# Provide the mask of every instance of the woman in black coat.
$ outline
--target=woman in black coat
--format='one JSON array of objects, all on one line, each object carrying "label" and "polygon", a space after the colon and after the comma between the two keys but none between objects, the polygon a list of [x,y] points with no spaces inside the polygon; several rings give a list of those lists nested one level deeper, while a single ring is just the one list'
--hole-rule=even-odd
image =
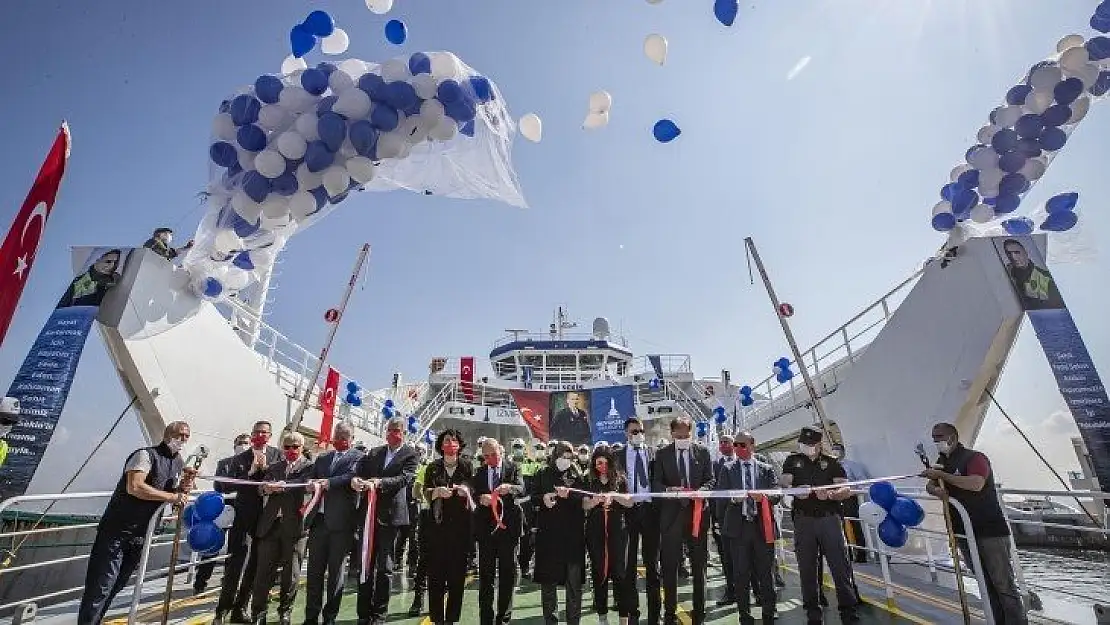
[{"label": "woman in black coat", "polygon": [[620,625],[627,625],[633,607],[628,605],[627,598],[635,595],[626,590],[624,576],[628,535],[623,511],[633,504],[624,473],[616,468],[616,463],[608,447],[600,447],[594,451],[590,459],[588,476],[583,489],[598,494],[583,499],[583,508],[587,514],[585,537],[590,560],[594,598],[594,609],[602,623],[607,622],[609,585],[612,580],[617,599]]},{"label": "woman in black coat", "polygon": [[545,623],[558,623],[556,616],[558,605],[557,586],[565,586],[565,622],[571,625],[578,625],[581,617],[581,593],[585,577],[584,572],[585,556],[584,517],[581,494],[569,493],[568,489],[582,487],[581,474],[576,466],[574,449],[566,442],[557,442],[545,467],[535,475],[536,494],[540,499],[536,519],[534,582],[541,585],[541,602]]},{"label": "woman in black coat", "polygon": [[448,428],[439,434],[435,443],[435,451],[441,456],[426,467],[424,479],[425,497],[431,507],[427,535],[420,538],[426,542],[428,597],[430,619],[435,625],[460,622],[468,554],[472,540],[469,483],[474,474],[471,463],[460,460],[460,451],[466,445],[460,432]]}]

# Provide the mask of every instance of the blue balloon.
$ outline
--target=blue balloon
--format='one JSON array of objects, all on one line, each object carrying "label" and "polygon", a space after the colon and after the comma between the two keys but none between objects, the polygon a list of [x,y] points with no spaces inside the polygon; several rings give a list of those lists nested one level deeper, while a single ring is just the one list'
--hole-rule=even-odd
[{"label": "blue balloon", "polygon": [[413,86],[407,82],[403,81],[394,81],[386,85],[386,102],[391,106],[399,111],[403,111],[408,115],[414,115],[419,113],[421,101]]},{"label": "blue balloon", "polygon": [[336,113],[332,112],[328,112],[319,116],[317,126],[317,130],[320,138],[331,152],[338,152],[343,143],[347,133],[346,122],[343,117]]},{"label": "blue balloon", "polygon": [[1001,155],[998,166],[1003,171],[1009,173],[1018,173],[1026,163],[1027,159],[1021,152],[1013,151]]},{"label": "blue balloon", "polygon": [[318,96],[324,93],[328,87],[328,78],[327,74],[319,69],[314,68],[310,68],[303,71],[301,75],[301,84],[303,88],[311,94]]},{"label": "blue balloon", "polygon": [[337,70],[337,66],[336,65],[326,61],[322,61],[316,65],[316,69],[322,71],[326,76],[330,76],[333,72]]},{"label": "blue balloon", "polygon": [[365,92],[375,102],[386,102],[386,96],[385,81],[380,75],[372,73],[367,73],[360,78],[358,82],[358,88]]},{"label": "blue balloon", "polygon": [[290,41],[291,51],[294,57],[299,58],[303,57],[315,47],[316,43],[316,38],[302,23],[293,27],[290,32]]},{"label": "blue balloon", "polygon": [[1007,128],[1003,128],[994,134],[991,141],[991,145],[995,151],[1001,154],[1011,151],[1016,147],[1019,137],[1017,131]]},{"label": "blue balloon", "polygon": [[330,96],[324,97],[319,100],[316,106],[317,115],[332,112],[335,104],[338,100],[338,96],[332,95]]},{"label": "blue balloon", "polygon": [[393,408],[395,405],[392,399],[389,399],[385,400],[384,405],[388,407]]},{"label": "blue balloon", "polygon": [[246,194],[253,200],[260,203],[265,200],[271,189],[270,180],[256,171],[250,171],[245,173],[243,178],[242,187]]},{"label": "blue balloon", "polygon": [[889,517],[894,519],[898,524],[908,527],[915,527],[921,524],[925,518],[925,512],[922,507],[916,500],[902,496],[898,496],[889,510]]},{"label": "blue balloon", "polygon": [[1021,198],[1016,194],[1003,194],[994,199],[994,207],[996,215],[1007,214],[1013,212],[1020,206]]},{"label": "blue balloon", "polygon": [[325,189],[321,186],[310,190],[309,192],[314,198],[316,202],[316,210],[319,211],[327,205],[328,201],[328,197]]},{"label": "blue balloon", "polygon": [[1076,77],[1069,77],[1059,82],[1053,89],[1054,96],[1058,104],[1067,105],[1073,102],[1083,93],[1084,89],[1082,81]]},{"label": "blue balloon", "polygon": [[350,393],[358,393],[359,387],[357,383],[353,381],[349,381],[346,386],[347,391]]},{"label": "blue balloon", "polygon": [[732,26],[738,14],[739,6],[738,0],[715,0],[713,9],[714,15],[720,23],[728,27]]},{"label": "blue balloon", "polygon": [[1088,40],[1085,45],[1091,60],[1096,61],[1102,60],[1110,58],[1110,38],[1103,36],[1097,36]]},{"label": "blue balloon", "polygon": [[[233,216],[231,227],[239,238],[246,238],[256,233],[260,228],[260,223],[258,222],[252,223],[248,222],[237,214]],[[253,269],[253,264],[252,266],[248,270]]]},{"label": "blue balloon", "polygon": [[745,396],[740,399],[741,406],[747,407],[754,404],[754,400],[749,396]]},{"label": "blue balloon", "polygon": [[325,170],[333,164],[335,159],[335,153],[331,151],[323,140],[316,140],[308,143],[306,150],[304,161],[307,167],[310,172],[319,172]]},{"label": "blue balloon", "polygon": [[751,396],[753,389],[749,386],[745,385],[739,389],[739,393],[744,396]]},{"label": "blue balloon", "polygon": [[183,526],[187,529],[192,527],[196,523],[200,521],[195,514],[194,504],[190,503],[184,507],[181,513],[181,518]]},{"label": "blue balloon", "polygon": [[1059,232],[1069,230],[1077,224],[1078,218],[1077,214],[1071,211],[1061,211],[1063,212],[1050,213],[1040,226],[1041,230]]},{"label": "blue balloon", "polygon": [[238,163],[238,155],[235,147],[228,143],[223,141],[219,141],[210,145],[210,157],[213,162],[222,167],[230,167]]},{"label": "blue balloon", "polygon": [[1097,97],[1104,95],[1108,92],[1110,92],[1110,71],[1104,70],[1100,72],[1100,73],[1094,84],[1088,90],[1091,94]]},{"label": "blue balloon", "polygon": [[943,212],[933,216],[931,220],[931,224],[934,229],[941,232],[945,232],[954,228],[956,224],[956,219],[954,213]]},{"label": "blue balloon", "polygon": [[320,10],[314,10],[308,15],[303,24],[304,28],[313,35],[323,38],[329,36],[334,32],[335,28],[334,20],[331,15],[324,11]]},{"label": "blue balloon", "polygon": [[1034,138],[1038,137],[1044,128],[1044,122],[1038,114],[1032,113],[1021,116],[1015,124],[1015,132],[1022,138]]},{"label": "blue balloon", "polygon": [[354,392],[349,392],[345,398],[346,403],[351,404],[358,400],[358,396],[353,393]]},{"label": "blue balloon", "polygon": [[233,122],[236,126],[242,126],[255,123],[258,119],[259,112],[261,108],[261,104],[258,99],[251,95],[243,94],[235,97],[230,103],[229,109]]},{"label": "blue balloon", "polygon": [[1007,93],[1006,98],[1007,103],[1011,105],[1023,105],[1027,97],[1032,91],[1031,87],[1023,84],[1012,87]]},{"label": "blue balloon", "polygon": [[299,184],[294,173],[288,171],[272,180],[271,185],[272,191],[279,195],[287,197],[292,195],[297,192],[299,188]]},{"label": "blue balloon", "polygon": [[974,190],[968,189],[960,189],[952,199],[953,211],[957,216],[971,211],[979,202],[979,195]]},{"label": "blue balloon", "polygon": [[491,82],[485,77],[480,75],[476,75],[469,78],[469,85],[475,96],[480,102],[485,103],[492,101],[495,96]]},{"label": "blue balloon", "polygon": [[963,188],[957,181],[953,183],[948,183],[941,188],[940,197],[944,200],[952,202],[956,196]]},{"label": "blue balloon", "polygon": [[223,291],[223,286],[215,277],[209,277],[205,279],[202,289],[203,294],[207,297],[212,298],[218,298]]},{"label": "blue balloon", "polygon": [[888,515],[880,524],[877,529],[878,536],[883,543],[893,548],[899,548],[905,545],[908,540],[908,529]]},{"label": "blue balloon", "polygon": [[1008,234],[1015,235],[1024,235],[1031,234],[1034,228],[1034,224],[1030,218],[1024,217],[1020,217],[1007,219],[1002,222],[1002,226]]},{"label": "blue balloon", "polygon": [[252,123],[239,127],[236,134],[237,142],[244,150],[251,152],[261,152],[266,146],[267,140],[265,132],[260,128]]},{"label": "blue balloon", "polygon": [[1079,198],[1079,194],[1075,192],[1070,192],[1056,195],[1048,200],[1045,205],[1046,209],[1049,214],[1060,212],[1065,212],[1074,210]]},{"label": "blue balloon", "polygon": [[889,512],[898,495],[895,487],[890,481],[880,481],[871,484],[869,488],[869,498],[873,501]]},{"label": "blue balloon", "polygon": [[225,503],[222,494],[216,491],[208,491],[198,496],[193,505],[198,519],[202,521],[214,521],[223,511]]},{"label": "blue balloon", "polygon": [[270,75],[262,75],[255,81],[255,92],[258,98],[264,103],[269,104],[273,104],[279,101],[280,94],[284,87],[284,85],[280,78]]},{"label": "blue balloon", "polygon": [[362,401],[361,397],[356,396],[355,398],[354,396],[354,401],[350,402],[353,406],[357,407],[361,407],[362,405]]},{"label": "blue balloon", "polygon": [[387,40],[392,44],[399,45],[403,44],[407,38],[407,26],[401,21],[396,19],[392,19],[385,24],[384,33]]},{"label": "blue balloon", "polygon": [[671,119],[663,119],[656,122],[653,127],[653,136],[658,142],[667,143],[678,137],[682,133],[679,128]]},{"label": "blue balloon", "polygon": [[1105,0],[1097,5],[1094,14],[1102,18],[1110,19],[1110,2]]},{"label": "blue balloon", "polygon": [[398,111],[386,104],[380,103],[372,108],[370,115],[370,121],[373,126],[383,132],[389,132],[397,128],[399,121]]},{"label": "blue balloon", "polygon": [[1068,122],[1072,114],[1070,106],[1063,104],[1056,104],[1051,106],[1042,113],[1041,117],[1046,127],[1058,127]]},{"label": "blue balloon", "polygon": [[1028,158],[1034,158],[1041,155],[1042,151],[1039,141],[1035,138],[1024,138],[1019,140],[1015,152],[1019,153]]},{"label": "blue balloon", "polygon": [[461,100],[463,96],[463,92],[460,84],[456,81],[452,79],[446,79],[438,85],[436,98],[443,104],[447,105]]},{"label": "blue balloon", "polygon": [[960,174],[957,179],[957,184],[963,188],[968,189],[975,189],[979,184],[980,171],[976,169],[971,169]]},{"label": "blue balloon", "polygon": [[1046,128],[1038,140],[1041,147],[1047,151],[1056,151],[1062,148],[1066,143],[1067,139],[1067,135],[1062,129],[1054,127]]},{"label": "blue balloon", "polygon": [[429,56],[421,52],[417,52],[410,56],[408,63],[409,70],[414,76],[423,73],[431,74],[431,61]]},{"label": "blue balloon", "polygon": [[1110,33],[1110,18],[1103,17],[1095,13],[1091,18],[1089,23],[1092,29],[1104,34]]},{"label": "blue balloon", "polygon": [[445,105],[445,112],[447,116],[459,123],[464,124],[475,119],[477,112],[476,107],[474,102],[467,98],[463,98],[459,100]]},{"label": "blue balloon", "polygon": [[383,416],[387,418],[391,418],[394,416],[394,412],[392,408],[387,406],[383,406],[382,411]]},{"label": "blue balloon", "polygon": [[233,259],[232,264],[237,267],[246,271],[252,271],[255,267],[253,260],[252,260],[248,251],[244,251],[237,254]]},{"label": "blue balloon", "polygon": [[188,545],[196,552],[205,554],[217,552],[222,548],[224,541],[224,532],[211,521],[201,521],[193,524],[188,533],[187,538]]},{"label": "blue balloon", "polygon": [[999,184],[999,195],[1006,195],[1011,194],[1016,195],[1021,193],[1027,180],[1021,173],[1011,173],[1003,176]]},{"label": "blue balloon", "polygon": [[475,124],[473,120],[464,123],[460,125],[459,132],[463,135],[469,137],[473,137],[475,133]]}]

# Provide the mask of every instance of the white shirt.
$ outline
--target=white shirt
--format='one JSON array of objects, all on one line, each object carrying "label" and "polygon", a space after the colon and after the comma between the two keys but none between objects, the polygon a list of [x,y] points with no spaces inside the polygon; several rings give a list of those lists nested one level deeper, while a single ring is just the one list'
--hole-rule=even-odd
[{"label": "white shirt", "polygon": [[383,469],[389,465],[393,458],[396,454],[402,447],[399,447],[395,450],[387,446],[386,452],[383,464]]},{"label": "white shirt", "polygon": [[[693,446],[691,445],[690,449],[682,450],[675,446],[676,456],[676,462],[683,462],[685,465],[685,474],[687,478],[687,482],[692,486],[691,456],[694,450]],[[683,469],[679,469],[680,473],[679,472],[680,477]]]},{"label": "white shirt", "polygon": [[[627,478],[631,494],[637,494],[650,492],[650,479],[648,475],[648,460],[646,448],[637,449],[630,444],[625,450],[626,456],[626,466]],[[640,485],[636,483],[636,472],[637,456],[638,452],[643,461],[645,485]]]},{"label": "white shirt", "polygon": [[503,467],[500,464],[495,467],[488,467],[488,484],[490,492],[493,492],[496,486],[495,481],[495,475],[498,481],[499,481],[502,476]]}]

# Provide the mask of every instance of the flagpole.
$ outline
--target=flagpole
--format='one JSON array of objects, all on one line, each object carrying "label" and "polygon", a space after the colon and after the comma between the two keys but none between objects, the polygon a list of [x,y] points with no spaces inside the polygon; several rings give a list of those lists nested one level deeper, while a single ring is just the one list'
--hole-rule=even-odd
[{"label": "flagpole", "polygon": [[313,374],[308,378],[303,398],[290,424],[290,430],[295,431],[299,428],[316,382],[321,373],[352,293],[370,251],[369,243],[365,243],[361,248],[353,271],[339,307],[337,316],[334,321],[330,323],[330,330],[324,346],[321,352]]},{"label": "flagpole", "polygon": [[766,269],[751,237],[746,237],[744,241],[748,250],[757,267],[770,299],[795,361],[798,365],[813,406],[818,417],[826,440],[829,444],[833,443],[828,419],[820,401],[813,382],[806,367],[794,336],[785,316],[780,309],[781,304],[775,292]]}]

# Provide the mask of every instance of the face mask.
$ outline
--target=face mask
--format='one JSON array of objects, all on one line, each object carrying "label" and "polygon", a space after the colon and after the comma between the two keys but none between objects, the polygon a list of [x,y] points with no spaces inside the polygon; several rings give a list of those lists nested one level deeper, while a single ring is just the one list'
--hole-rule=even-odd
[{"label": "face mask", "polygon": [[579,454],[578,453],[578,458],[582,463],[588,462],[589,458],[589,454],[583,453]]},{"label": "face mask", "polygon": [[608,476],[608,462],[600,462],[595,465],[596,472],[600,476]]},{"label": "face mask", "polygon": [[267,444],[270,438],[270,434],[264,433],[256,433],[251,436],[250,440],[252,446],[256,449],[260,449],[264,448]]},{"label": "face mask", "polygon": [[167,441],[167,446],[172,453],[176,454],[180,452],[186,442],[182,439],[179,438],[175,438]]},{"label": "face mask", "polygon": [[287,461],[291,463],[296,462],[300,457],[300,449],[284,449],[284,455]]},{"label": "face mask", "polygon": [[12,425],[0,425],[0,437],[5,436],[11,432],[14,426]]},{"label": "face mask", "polygon": [[743,460],[749,460],[752,456],[752,449],[749,447],[743,447],[736,446],[735,450],[738,457]]},{"label": "face mask", "polygon": [[512,453],[513,459],[518,461],[524,458],[524,449],[514,449]]},{"label": "face mask", "polygon": [[561,472],[565,472],[569,470],[572,465],[572,460],[568,458],[563,457],[556,459],[555,464],[556,468]]},{"label": "face mask", "polygon": [[723,444],[719,446],[719,451],[721,455],[725,456],[729,456],[733,455],[733,446],[728,444]]},{"label": "face mask", "polygon": [[457,441],[445,441],[442,445],[443,454],[446,458],[448,456],[453,457],[458,456],[459,446]]},{"label": "face mask", "polygon": [[638,448],[643,446],[645,443],[645,435],[641,433],[639,434],[635,434],[631,436],[630,441],[632,444]]},{"label": "face mask", "polygon": [[678,450],[685,451],[690,449],[692,444],[692,440],[688,438],[684,439],[675,439],[674,442],[675,445]]},{"label": "face mask", "polygon": [[943,441],[937,441],[934,443],[938,452],[938,453],[946,455],[950,452],[952,447],[948,441],[941,440]]},{"label": "face mask", "polygon": [[817,454],[817,447],[813,445],[807,445],[799,443],[798,447],[800,452],[809,457],[815,457]]},{"label": "face mask", "polygon": [[350,449],[351,443],[349,439],[336,439],[333,443],[334,448],[338,451],[344,452]]},{"label": "face mask", "polygon": [[485,462],[489,468],[493,468],[499,466],[501,460],[500,455],[489,455],[485,457]]},{"label": "face mask", "polygon": [[247,444],[240,444],[234,446],[234,453],[239,454],[249,449],[251,445]]},{"label": "face mask", "polygon": [[401,432],[394,430],[387,431],[386,440],[390,447],[396,447],[402,444],[403,440],[403,436]]}]

